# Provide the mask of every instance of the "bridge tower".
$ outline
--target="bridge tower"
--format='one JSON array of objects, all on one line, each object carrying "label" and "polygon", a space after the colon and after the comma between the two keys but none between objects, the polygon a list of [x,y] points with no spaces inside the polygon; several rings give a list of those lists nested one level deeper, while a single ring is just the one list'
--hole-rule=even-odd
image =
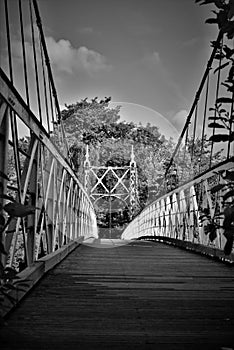
[{"label": "bridge tower", "polygon": [[91,168],[89,157],[89,149],[87,144],[86,146],[86,152],[84,164],[84,186],[87,193],[88,191],[89,178],[90,166]]},{"label": "bridge tower", "polygon": [[[138,188],[137,166],[135,159],[133,146],[132,146],[130,162],[128,166],[95,166],[91,165],[89,153],[89,148],[87,144],[84,165],[84,185],[85,189],[89,195],[94,205],[101,199],[109,199],[110,202],[116,200],[128,207],[129,213],[130,218],[132,219],[139,209]],[[107,180],[111,178],[112,180],[107,184]]]},{"label": "bridge tower", "polygon": [[139,205],[138,188],[138,180],[137,167],[135,159],[134,150],[134,149],[132,144],[131,154],[130,165],[130,189],[129,187],[130,195],[130,218],[132,219],[137,213],[139,209]]}]

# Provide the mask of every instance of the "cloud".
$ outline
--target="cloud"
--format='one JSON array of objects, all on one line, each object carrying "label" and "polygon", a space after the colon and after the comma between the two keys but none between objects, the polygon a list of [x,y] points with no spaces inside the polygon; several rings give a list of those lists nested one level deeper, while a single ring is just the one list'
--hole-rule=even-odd
[{"label": "cloud", "polygon": [[[106,71],[110,71],[112,67],[104,56],[96,51],[91,50],[84,46],[78,48],[74,48],[71,44],[69,40],[61,39],[57,41],[52,37],[46,37],[46,42],[51,64],[60,72],[65,72],[71,74],[82,71],[87,73],[91,75],[98,72]],[[21,61],[22,59],[22,44],[18,39],[13,40],[12,51],[15,59]],[[30,40],[26,40],[25,43],[26,53],[27,57],[27,61],[33,65],[33,53],[32,44]],[[37,56],[40,57],[39,47],[38,44],[36,48],[37,52]]]},{"label": "cloud", "polygon": [[102,71],[110,71],[112,67],[107,62],[106,58],[98,52],[91,50],[84,46],[77,48],[73,48],[69,40],[61,39],[57,41],[52,37],[47,37],[46,40],[49,53],[50,59],[52,63],[59,71],[63,71],[71,74],[77,71],[85,71],[91,74],[96,73]]}]

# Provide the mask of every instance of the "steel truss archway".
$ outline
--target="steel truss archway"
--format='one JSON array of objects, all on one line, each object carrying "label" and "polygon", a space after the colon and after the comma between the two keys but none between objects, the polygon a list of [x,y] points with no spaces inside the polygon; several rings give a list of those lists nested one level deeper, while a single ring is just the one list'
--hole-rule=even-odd
[{"label": "steel truss archway", "polygon": [[[89,155],[89,149],[87,145],[86,150],[86,154],[84,164],[84,185],[86,190],[89,195],[91,200],[94,204],[101,199],[112,200],[117,199],[122,202],[124,202],[129,209],[129,213],[131,220],[138,211],[139,207],[138,194],[138,190],[137,167],[135,159],[133,147],[132,147],[130,160],[129,165],[125,166],[92,166],[90,162]],[[106,184],[107,179],[111,177],[112,179],[112,183]]]}]

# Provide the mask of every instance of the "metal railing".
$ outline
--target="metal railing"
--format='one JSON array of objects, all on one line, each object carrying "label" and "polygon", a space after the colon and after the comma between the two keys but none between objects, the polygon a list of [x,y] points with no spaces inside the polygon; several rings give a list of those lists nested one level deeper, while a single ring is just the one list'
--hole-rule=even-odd
[{"label": "metal railing", "polygon": [[[223,225],[224,221],[223,211],[225,207],[224,200],[225,196],[229,191],[229,181],[225,175],[234,172],[234,158],[217,166],[176,189],[161,197],[152,203],[141,212],[127,227],[122,235],[122,239],[153,238],[157,238],[180,245],[180,242],[189,242],[193,244],[196,251],[198,245],[202,246],[201,251],[214,256],[220,256],[221,258],[234,261],[234,254],[224,255],[223,251],[227,242],[227,237],[225,237]],[[193,245],[189,245],[189,248],[193,249]],[[231,196],[229,200],[231,203]]]},{"label": "metal railing", "polygon": [[[0,80],[0,203],[2,252],[6,256],[2,261],[4,265],[11,266],[19,270],[31,265],[39,258],[58,250],[64,245],[81,237],[98,237],[95,212],[92,204],[82,185],[73,171],[70,161],[60,113],[57,94],[54,82],[38,7],[36,0],[23,1],[19,0],[13,2],[5,0],[1,17],[1,25],[5,24],[2,43],[3,53],[1,59]],[[15,18],[18,12],[19,24],[17,29]]]},{"label": "metal railing", "polygon": [[233,223],[234,213],[234,128],[233,110],[234,105],[233,76],[234,63],[232,58],[233,52],[227,44],[228,40],[221,28],[216,41],[212,43],[213,49],[197,92],[179,139],[165,173],[164,179],[157,199],[149,205],[127,226],[122,235],[122,239],[134,239],[141,238],[161,239],[168,242],[203,252],[209,255],[218,256],[223,259],[234,261],[234,254],[232,253],[234,236],[234,227]]}]

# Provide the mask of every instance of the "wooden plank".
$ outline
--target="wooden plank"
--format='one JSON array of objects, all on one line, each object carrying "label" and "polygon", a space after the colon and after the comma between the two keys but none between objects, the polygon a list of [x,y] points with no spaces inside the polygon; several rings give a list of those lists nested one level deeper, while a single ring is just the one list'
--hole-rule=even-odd
[{"label": "wooden plank", "polygon": [[1,349],[88,349],[92,350],[101,349],[216,349],[233,348],[234,340],[234,280],[233,267],[211,260],[199,255],[157,242],[135,241],[125,245],[110,247],[106,239],[101,246],[97,241],[92,244],[79,246],[65,260],[52,270],[47,275],[13,313],[7,319],[8,325],[1,329]]},{"label": "wooden plank", "polygon": [[[15,300],[14,305],[8,298],[4,298],[4,302],[1,305],[1,311],[0,315],[3,317],[7,315],[11,310],[15,308],[20,301],[36,284],[45,274],[47,272],[55,266],[60,262],[73,250],[83,241],[83,236],[79,239],[71,242],[63,246],[58,250],[49,254],[33,263],[30,267],[28,267],[17,275],[18,279],[18,289],[9,289],[7,294]],[[24,286],[26,282],[27,286]]]}]

